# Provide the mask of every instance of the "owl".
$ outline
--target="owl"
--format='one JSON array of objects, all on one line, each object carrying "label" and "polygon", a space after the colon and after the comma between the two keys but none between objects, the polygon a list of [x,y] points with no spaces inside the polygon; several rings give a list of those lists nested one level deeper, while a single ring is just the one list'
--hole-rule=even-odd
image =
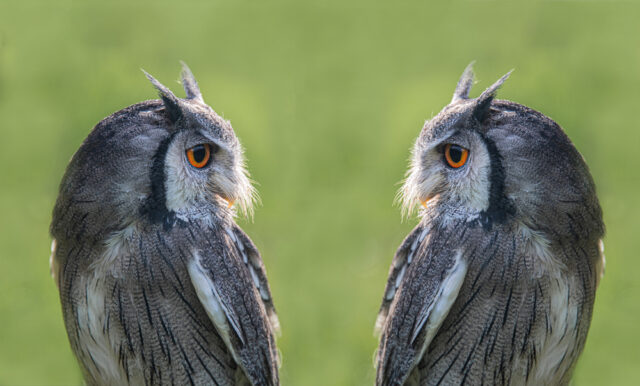
[{"label": "owl", "polygon": [[420,208],[420,222],[406,238],[394,256],[376,326],[380,337],[376,360],[376,385],[494,384],[560,385],[569,383],[576,362],[583,349],[592,314],[595,292],[604,269],[602,238],[604,227],[594,184],[584,160],[558,124],[537,111],[510,101],[495,99],[496,92],[510,74],[505,75],[475,99],[468,98],[474,77],[470,64],[459,81],[450,104],[425,124],[414,146],[407,177],[399,195],[406,211]]},{"label": "owl", "polygon": [[179,98],[146,72],[161,99],[141,102],[118,111],[97,124],[71,159],[61,183],[50,230],[53,238],[51,269],[59,291],[64,321],[71,346],[88,385],[158,384],[279,385],[277,349],[274,336],[279,326],[260,254],[250,239],[234,221],[236,210],[250,214],[255,195],[244,165],[242,147],[229,122],[222,119],[204,101],[191,71],[183,64],[182,78],[186,99]]}]

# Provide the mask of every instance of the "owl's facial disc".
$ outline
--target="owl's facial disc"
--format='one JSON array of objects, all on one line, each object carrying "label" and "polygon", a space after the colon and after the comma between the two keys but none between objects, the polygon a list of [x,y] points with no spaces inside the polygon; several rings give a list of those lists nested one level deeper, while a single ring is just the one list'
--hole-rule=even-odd
[{"label": "owl's facial disc", "polygon": [[235,204],[245,214],[251,214],[255,191],[251,184],[244,166],[243,150],[229,122],[220,117],[212,108],[205,103],[191,71],[183,64],[182,78],[187,98],[183,99],[177,97],[167,88],[150,75],[146,75],[158,91],[164,106],[164,114],[167,119],[167,128],[168,135],[156,152],[154,164],[156,172],[152,181],[152,207],[163,208],[170,212],[198,211],[207,205],[230,208]]},{"label": "owl's facial disc", "polygon": [[[444,160],[447,166],[453,169],[459,169],[465,166],[469,157],[469,150],[459,145],[451,143],[447,143],[440,146],[440,150],[443,154]],[[434,194],[427,194],[419,199],[422,205],[426,209],[427,207],[427,203],[432,197],[433,199]]]},{"label": "owl's facial disc", "polygon": [[254,191],[243,165],[242,155],[238,143],[228,143],[216,138],[212,134],[205,131],[189,130],[183,130],[176,134],[168,151],[165,163],[166,173],[166,203],[167,209],[178,213],[191,210],[197,210],[203,206],[212,204],[218,207],[231,208],[235,202],[244,213],[250,212]]},{"label": "owl's facial disc", "polygon": [[[208,167],[213,156],[220,148],[216,143],[202,143],[187,149],[185,153],[187,160],[191,166],[195,168],[196,170]],[[229,198],[223,191],[220,195],[228,204],[228,208],[232,207],[236,199]]]},{"label": "owl's facial disc", "polygon": [[489,171],[490,165],[489,156],[485,146],[478,134],[472,131],[468,131],[461,134],[456,133],[441,144],[439,148],[442,155],[442,162],[445,166],[445,174],[446,186],[444,195],[448,203],[459,208],[463,208],[466,212],[474,214],[486,210],[489,204]]},{"label": "owl's facial disc", "polygon": [[487,208],[489,199],[488,176],[489,159],[486,149],[477,133],[467,130],[458,130],[454,128],[443,133],[440,138],[430,137],[431,132],[423,133],[416,143],[408,176],[400,193],[405,213],[410,213],[419,202],[425,208],[435,205],[439,207],[454,210],[458,213],[466,213],[473,215]]},{"label": "owl's facial disc", "polygon": [[489,208],[489,199],[491,188],[490,176],[492,164],[500,155],[489,154],[488,148],[490,144],[484,134],[485,129],[482,124],[486,118],[496,91],[508,76],[507,74],[491,86],[476,99],[469,99],[468,95],[473,82],[473,74],[469,65],[458,83],[452,102],[431,120],[426,122],[415,144],[410,167],[403,187],[399,193],[399,198],[403,205],[405,215],[411,213],[419,201],[426,208],[429,201],[434,200],[438,208],[459,214],[472,217]]},{"label": "owl's facial disc", "polygon": [[[249,178],[249,174],[245,166],[242,146],[234,135],[232,141],[220,145],[222,148],[220,159],[218,163],[212,165],[212,173],[209,174],[208,185],[209,191],[222,197],[227,203],[228,209],[236,205],[245,214],[251,214],[253,202],[257,199],[257,194]],[[210,133],[202,133],[211,140],[215,140]],[[230,129],[230,125],[226,122]]]}]

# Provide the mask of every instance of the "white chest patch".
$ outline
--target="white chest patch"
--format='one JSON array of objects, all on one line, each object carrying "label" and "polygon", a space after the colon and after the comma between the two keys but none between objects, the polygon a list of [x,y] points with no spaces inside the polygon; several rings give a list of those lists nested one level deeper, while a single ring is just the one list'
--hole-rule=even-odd
[{"label": "white chest patch", "polygon": [[528,383],[533,385],[544,384],[558,384],[572,365],[575,358],[577,342],[574,332],[578,322],[578,305],[571,298],[571,287],[577,286],[577,283],[571,283],[569,278],[563,276],[553,279],[550,285],[549,292],[552,296],[548,315],[548,334],[540,334],[536,346],[539,350],[537,354],[538,359],[537,364]]},{"label": "white chest patch", "polygon": [[121,339],[109,325],[109,318],[117,319],[117,315],[109,315],[107,309],[106,289],[104,277],[98,271],[82,280],[80,285],[86,290],[85,301],[79,303],[77,309],[79,344],[79,353],[86,368],[93,378],[104,384],[127,384],[131,382],[136,383],[134,379],[128,378],[126,373],[118,361],[117,348]]},{"label": "white chest patch", "polygon": [[565,265],[551,253],[547,240],[525,227],[521,227],[523,234],[529,238],[524,242],[529,255],[533,257],[532,275],[536,278],[548,276],[549,284],[546,292],[550,298],[548,310],[539,316],[545,317],[546,331],[540,331],[533,336],[536,349],[536,362],[527,379],[526,374],[527,359],[523,358],[515,365],[520,371],[514,373],[513,383],[534,385],[547,384],[558,384],[564,381],[567,373],[571,368],[578,354],[576,350],[579,343],[575,334],[577,326],[580,321],[578,313],[580,307],[579,300],[575,299],[575,292],[580,285],[577,280],[567,273]]},{"label": "white chest patch", "polygon": [[[120,232],[115,233],[107,240],[105,253],[90,266],[90,273],[79,280],[78,287],[79,294],[77,308],[77,315],[79,350],[77,354],[81,359],[90,375],[99,383],[112,385],[121,384],[144,384],[143,378],[137,379],[139,372],[131,371],[128,375],[119,361],[118,350],[124,339],[120,330],[114,327],[119,316],[115,313],[109,311],[112,300],[111,290],[107,283],[114,273],[113,267],[128,247],[128,243],[134,230],[133,225]],[[128,366],[132,371],[134,366],[129,361]]]},{"label": "white chest patch", "polygon": [[579,354],[576,350],[579,343],[576,337],[575,333],[579,320],[578,312],[580,307],[579,300],[575,298],[575,291],[582,285],[567,272],[567,267],[551,251],[548,240],[541,234],[521,224],[520,229],[527,255],[531,257],[531,262],[527,264],[534,278],[539,279],[548,277],[548,287],[546,292],[550,298],[549,309],[539,315],[545,318],[546,330],[539,331],[533,335],[536,351],[536,364],[530,371],[528,380],[526,376],[527,358],[521,358],[515,365],[518,370],[513,373],[512,383],[536,385],[547,384],[558,384],[567,380],[564,378]]}]

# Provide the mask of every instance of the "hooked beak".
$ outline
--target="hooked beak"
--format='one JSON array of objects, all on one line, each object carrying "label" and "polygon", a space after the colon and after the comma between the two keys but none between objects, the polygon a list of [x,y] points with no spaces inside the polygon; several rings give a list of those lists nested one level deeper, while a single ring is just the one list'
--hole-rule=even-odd
[{"label": "hooked beak", "polygon": [[435,195],[435,194],[431,194],[423,199],[420,199],[421,204],[426,210],[427,208],[428,203]]},{"label": "hooked beak", "polygon": [[236,200],[237,199],[229,197],[225,194],[218,193],[217,196],[227,202],[227,208],[231,208],[234,204]]}]

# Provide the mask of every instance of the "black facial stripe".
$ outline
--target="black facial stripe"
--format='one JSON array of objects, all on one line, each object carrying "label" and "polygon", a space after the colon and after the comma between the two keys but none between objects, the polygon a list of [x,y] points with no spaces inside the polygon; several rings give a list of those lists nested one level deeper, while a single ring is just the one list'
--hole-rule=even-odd
[{"label": "black facial stripe", "polygon": [[151,168],[150,178],[151,186],[151,194],[143,205],[140,210],[142,214],[146,214],[152,223],[157,223],[162,221],[169,222],[165,224],[165,228],[172,226],[174,215],[166,208],[165,165],[166,153],[177,132],[173,132],[170,136],[164,139],[160,144],[153,157],[153,162]]},{"label": "black facial stripe", "polygon": [[502,223],[507,219],[508,215],[514,214],[514,208],[512,204],[505,195],[505,175],[504,168],[502,164],[502,158],[493,140],[481,134],[480,135],[485,144],[489,154],[490,162],[490,175],[489,180],[490,184],[489,199],[489,205],[487,209],[480,214],[480,222],[485,229],[490,229],[494,222]]}]

